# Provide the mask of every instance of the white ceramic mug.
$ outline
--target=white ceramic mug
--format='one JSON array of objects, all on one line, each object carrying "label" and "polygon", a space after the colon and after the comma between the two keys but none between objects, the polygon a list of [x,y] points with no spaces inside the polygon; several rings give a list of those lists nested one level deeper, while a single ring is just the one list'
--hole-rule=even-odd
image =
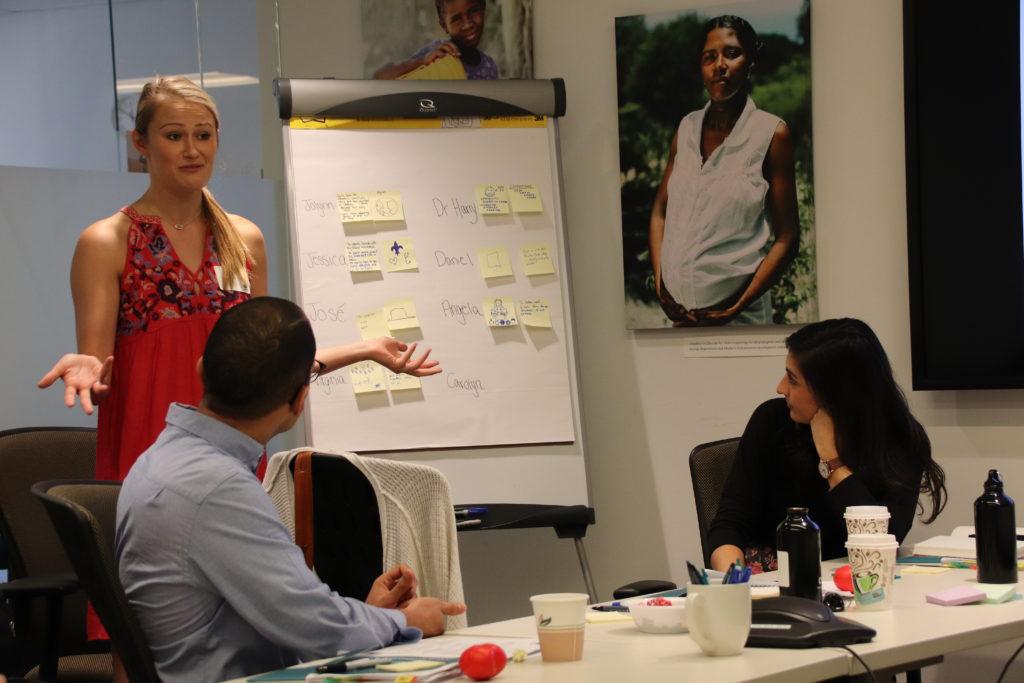
[{"label": "white ceramic mug", "polygon": [[716,656],[736,655],[741,653],[749,634],[752,614],[750,588],[748,583],[732,584],[692,584],[688,585],[687,602],[687,621],[691,637],[696,641],[705,655]]},{"label": "white ceramic mug", "polygon": [[851,569],[855,601],[859,610],[885,610],[891,608],[897,550],[899,546],[893,534],[850,534],[846,543]]}]

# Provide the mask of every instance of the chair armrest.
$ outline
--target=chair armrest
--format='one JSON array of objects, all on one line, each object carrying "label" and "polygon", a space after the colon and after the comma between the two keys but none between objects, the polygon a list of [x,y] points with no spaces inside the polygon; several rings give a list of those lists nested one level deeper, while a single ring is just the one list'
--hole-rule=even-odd
[{"label": "chair armrest", "polygon": [[21,578],[0,584],[0,594],[7,598],[66,595],[79,590],[79,584],[77,575],[70,573]]},{"label": "chair armrest", "polygon": [[670,581],[664,580],[640,580],[622,586],[614,590],[613,597],[616,600],[626,599],[643,595],[671,590],[677,588],[676,584]]}]

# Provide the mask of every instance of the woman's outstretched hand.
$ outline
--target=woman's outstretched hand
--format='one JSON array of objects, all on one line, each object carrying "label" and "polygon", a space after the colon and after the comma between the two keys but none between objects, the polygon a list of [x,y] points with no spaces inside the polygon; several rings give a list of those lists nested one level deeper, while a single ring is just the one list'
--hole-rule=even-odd
[{"label": "woman's outstretched hand", "polygon": [[432,349],[427,349],[424,353],[417,357],[413,355],[417,347],[417,343],[407,344],[391,337],[380,337],[370,342],[369,358],[386,367],[394,373],[403,373],[418,377],[429,376],[443,372],[438,360],[428,359]]},{"label": "woman's outstretched hand", "polygon": [[74,407],[76,394],[85,414],[92,415],[95,406],[109,393],[112,376],[113,356],[108,357],[101,363],[97,357],[87,354],[65,354],[38,382],[38,388],[47,388],[60,379],[65,383],[64,402],[68,408]]}]

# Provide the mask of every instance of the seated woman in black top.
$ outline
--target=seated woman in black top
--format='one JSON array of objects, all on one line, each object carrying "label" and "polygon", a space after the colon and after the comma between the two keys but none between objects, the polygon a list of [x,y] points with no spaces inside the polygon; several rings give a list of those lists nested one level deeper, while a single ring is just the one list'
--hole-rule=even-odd
[{"label": "seated woman in black top", "polygon": [[891,514],[889,529],[900,543],[911,528],[920,492],[931,497],[931,511],[925,523],[933,522],[943,507],[946,496],[943,469],[932,459],[929,439],[920,423],[911,415],[905,397],[894,381],[889,361],[874,332],[863,322],[852,319],[834,319],[807,325],[787,338],[786,371],[776,390],[785,398],[766,401],[756,409],[744,432],[709,535],[712,568],[722,571],[739,558],[766,571],[775,569],[776,528],[785,516],[786,507],[803,506],[821,529],[822,559],[845,556],[846,531],[842,513],[850,505],[885,505]]}]

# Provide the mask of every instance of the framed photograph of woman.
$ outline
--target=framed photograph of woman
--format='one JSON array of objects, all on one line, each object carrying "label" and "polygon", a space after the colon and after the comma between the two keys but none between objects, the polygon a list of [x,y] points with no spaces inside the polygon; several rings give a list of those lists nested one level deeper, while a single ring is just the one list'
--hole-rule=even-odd
[{"label": "framed photograph of woman", "polygon": [[818,319],[814,233],[813,151],[811,138],[810,11],[807,0],[759,0],[683,11],[616,18],[616,32],[623,248],[627,324],[631,329],[803,323]]}]

